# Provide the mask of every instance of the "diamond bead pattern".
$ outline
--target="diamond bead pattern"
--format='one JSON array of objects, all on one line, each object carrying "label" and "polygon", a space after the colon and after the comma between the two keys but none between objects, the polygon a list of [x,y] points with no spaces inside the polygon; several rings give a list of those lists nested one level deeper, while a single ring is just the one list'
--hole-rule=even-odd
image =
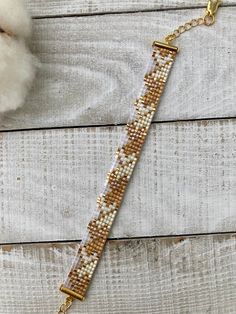
[{"label": "diamond bead pattern", "polygon": [[152,57],[152,61],[144,78],[144,84],[140,96],[135,102],[133,111],[130,119],[127,125],[124,139],[122,144],[117,151],[115,161],[110,172],[108,173],[105,188],[103,192],[98,198],[97,203],[98,205],[95,214],[87,226],[87,232],[85,237],[80,244],[79,250],[71,270],[65,283],[62,287],[63,292],[63,287],[79,296],[78,298],[83,299],[86,293],[95,269],[103,250],[115,217],[123,199],[125,191],[138,159],[162,93],[177,52],[174,50],[154,44]]}]

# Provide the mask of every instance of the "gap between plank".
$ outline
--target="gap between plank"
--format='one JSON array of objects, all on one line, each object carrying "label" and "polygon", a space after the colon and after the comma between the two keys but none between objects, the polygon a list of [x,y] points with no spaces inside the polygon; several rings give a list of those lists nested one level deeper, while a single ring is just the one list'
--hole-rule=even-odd
[{"label": "gap between plank", "polygon": [[[84,125],[78,126],[74,125],[70,126],[47,127],[36,128],[38,127],[32,128],[12,129],[0,130],[0,134],[3,133],[15,133],[19,132],[36,131],[54,130],[69,129],[76,129],[97,128],[118,127],[122,127],[126,126],[126,123],[119,123],[117,124],[105,124],[95,125],[97,124],[91,125]],[[176,123],[191,122],[212,121],[236,120],[236,117],[215,117],[213,118],[209,118],[189,119],[172,120],[156,121],[152,121],[151,125],[156,124],[163,124]]]},{"label": "gap between plank", "polygon": [[[108,238],[108,241],[126,241],[135,240],[156,239],[161,239],[180,238],[182,239],[199,237],[212,236],[230,235],[236,237],[236,231],[228,231],[224,232],[218,232],[206,233],[186,234],[166,235],[150,236],[130,237],[124,238],[126,237]],[[22,242],[4,243],[0,243],[0,247],[9,246],[30,245],[50,244],[77,243],[78,243],[82,240],[80,239],[76,240],[64,240],[48,241],[28,242]]]},{"label": "gap between plank", "polygon": [[[75,13],[69,14],[71,13],[65,14],[59,14],[39,16],[32,16],[32,18],[36,20],[49,19],[65,18],[82,17],[94,16],[113,15],[127,14],[144,13],[158,12],[169,11],[174,11],[191,10],[202,9],[206,8],[206,6],[200,5],[198,6],[192,6],[176,8],[172,7],[168,8],[150,9],[145,9],[137,10],[139,9],[134,10],[122,11],[104,12],[84,13]],[[221,7],[236,7],[236,4],[222,4]]]}]

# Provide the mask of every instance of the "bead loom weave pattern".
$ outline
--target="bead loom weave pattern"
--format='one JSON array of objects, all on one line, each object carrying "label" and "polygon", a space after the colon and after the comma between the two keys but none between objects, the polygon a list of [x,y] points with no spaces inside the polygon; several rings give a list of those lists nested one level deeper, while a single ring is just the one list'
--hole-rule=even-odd
[{"label": "bead loom weave pattern", "polygon": [[153,47],[152,60],[144,79],[144,84],[140,96],[135,102],[131,117],[127,125],[124,139],[121,146],[117,150],[115,161],[108,175],[103,193],[98,198],[96,212],[87,227],[87,232],[79,247],[78,253],[64,285],[61,286],[61,291],[75,298],[82,300],[84,299],[95,269],[101,255],[113,223],[124,196],[125,191],[138,159],[162,93],[164,89],[169,73],[177,53],[177,48],[168,46],[162,43],[154,42]]}]

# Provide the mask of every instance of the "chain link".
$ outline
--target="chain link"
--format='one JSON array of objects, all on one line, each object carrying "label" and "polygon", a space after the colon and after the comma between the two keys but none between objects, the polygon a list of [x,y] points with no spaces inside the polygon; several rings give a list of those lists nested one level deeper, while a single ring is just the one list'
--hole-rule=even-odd
[{"label": "chain link", "polygon": [[66,301],[61,305],[59,310],[58,314],[65,314],[71,307],[74,300],[75,299],[71,297],[67,297]]},{"label": "chain link", "polygon": [[185,32],[190,30],[195,27],[203,25],[209,26],[215,23],[215,15],[218,8],[221,2],[220,0],[208,0],[208,7],[204,16],[192,20],[180,26],[175,30],[171,33],[165,37],[165,41],[168,45],[169,44],[178,37]]},{"label": "chain link", "polygon": [[192,20],[188,22],[183,25],[180,26],[175,30],[167,36],[165,37],[165,41],[169,44],[174,40],[180,36],[182,34],[187,31],[188,31],[193,28],[197,26],[199,26],[205,24],[204,18],[201,17],[197,19],[192,19]]}]

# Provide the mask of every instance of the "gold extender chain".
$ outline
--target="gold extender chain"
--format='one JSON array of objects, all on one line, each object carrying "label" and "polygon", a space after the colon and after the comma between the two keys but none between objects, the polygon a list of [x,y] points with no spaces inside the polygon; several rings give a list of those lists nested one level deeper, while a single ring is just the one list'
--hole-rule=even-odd
[{"label": "gold extender chain", "polygon": [[73,298],[69,296],[69,297],[66,298],[66,300],[60,307],[58,314],[65,314],[70,308],[71,307],[74,300]]},{"label": "gold extender chain", "polygon": [[187,31],[188,31],[194,27],[202,25],[210,26],[210,25],[214,24],[217,11],[219,7],[222,2],[221,0],[209,0],[208,3],[206,11],[204,16],[196,19],[193,19],[185,24],[180,26],[175,30],[171,33],[165,37],[165,41],[167,44],[171,44],[173,40],[177,38],[183,33]]}]

